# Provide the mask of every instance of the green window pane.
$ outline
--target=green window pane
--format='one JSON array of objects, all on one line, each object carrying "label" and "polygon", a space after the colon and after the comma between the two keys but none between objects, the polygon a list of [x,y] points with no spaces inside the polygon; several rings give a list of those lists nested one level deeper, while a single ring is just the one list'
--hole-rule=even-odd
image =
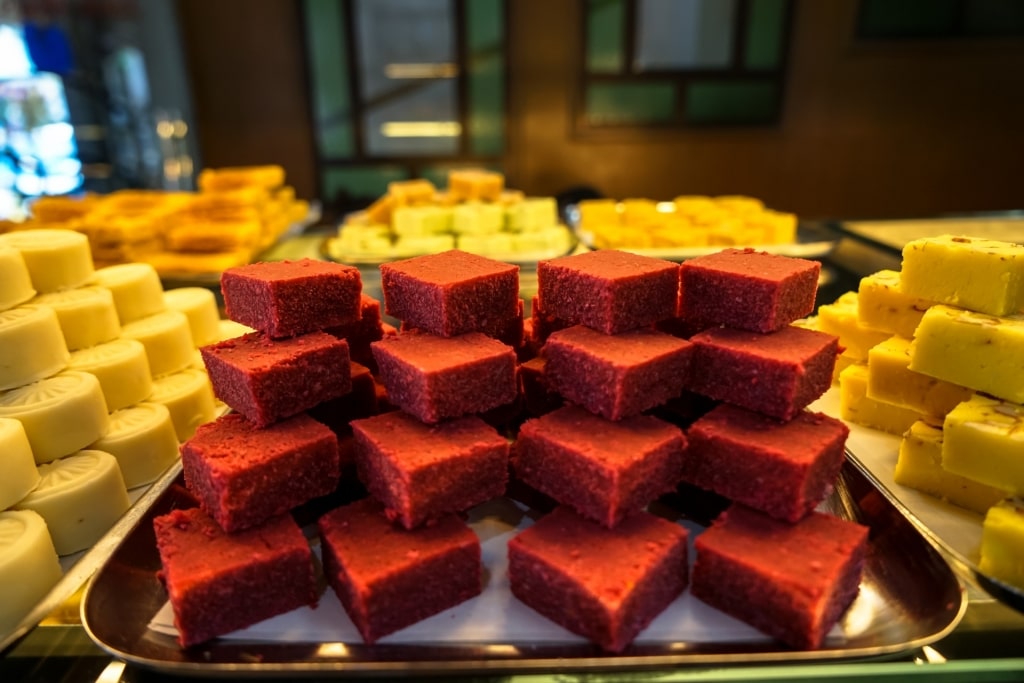
[{"label": "green window pane", "polygon": [[387,192],[387,184],[392,181],[403,180],[409,177],[407,170],[400,166],[375,165],[367,166],[324,168],[321,177],[323,196],[326,201],[333,201],[339,194],[354,198],[364,198],[375,199]]},{"label": "green window pane", "polygon": [[353,156],[354,151],[350,101],[344,25],[342,5],[334,0],[305,0],[305,13],[307,44],[313,100],[314,119],[320,155],[326,157],[344,158]]},{"label": "green window pane", "polygon": [[468,57],[468,126],[469,146],[471,154],[479,156],[494,156],[502,154],[504,150],[505,69],[503,24],[504,10],[504,0],[475,0],[465,3]]},{"label": "green window pane", "polygon": [[675,88],[672,83],[645,82],[643,83],[596,83],[588,85],[586,93],[586,113],[591,124],[645,124],[671,121],[674,116],[676,100]]},{"label": "green window pane", "polygon": [[746,124],[767,123],[773,121],[777,114],[779,103],[779,89],[775,83],[758,81],[735,82],[707,81],[691,83],[688,87],[686,94],[686,119],[688,123],[703,124]]},{"label": "green window pane", "polygon": [[964,16],[964,31],[969,36],[1019,36],[1024,35],[1024,3],[1019,0],[970,0],[965,3]]},{"label": "green window pane", "polygon": [[778,67],[781,61],[784,26],[787,2],[783,0],[750,0],[746,31],[745,67],[752,69],[773,69]]},{"label": "green window pane", "polygon": [[864,38],[921,38],[950,36],[956,32],[960,5],[958,0],[861,0],[857,26],[857,35]]},{"label": "green window pane", "polygon": [[587,30],[586,63],[587,70],[592,73],[622,73],[625,62],[624,48],[625,4],[624,0],[589,0],[587,4]]}]

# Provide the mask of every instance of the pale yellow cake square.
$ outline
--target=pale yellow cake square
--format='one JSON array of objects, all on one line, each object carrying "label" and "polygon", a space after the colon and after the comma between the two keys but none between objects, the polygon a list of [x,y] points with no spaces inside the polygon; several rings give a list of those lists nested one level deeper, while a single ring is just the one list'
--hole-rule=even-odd
[{"label": "pale yellow cake square", "polygon": [[999,503],[988,510],[983,525],[980,567],[982,572],[1014,586],[1024,589],[1024,502],[1019,498],[1013,498]]},{"label": "pale yellow cake square", "polygon": [[946,416],[943,424],[944,436],[942,454],[943,467],[948,471],[988,485],[1004,489],[1015,495],[1024,495],[1024,406],[976,393],[967,401],[960,404]]},{"label": "pale yellow cake square", "polygon": [[910,352],[911,340],[895,335],[868,350],[868,376],[867,395],[873,399],[910,408],[928,416],[942,417],[961,402],[968,399],[974,392],[970,389],[910,370]]},{"label": "pale yellow cake square", "polygon": [[818,330],[838,336],[841,344],[847,353],[860,360],[866,360],[870,348],[888,338],[892,333],[868,328],[858,320],[858,292],[847,292],[839,297],[835,302],[818,307]]},{"label": "pale yellow cake square", "polygon": [[866,364],[853,364],[843,370],[839,375],[840,395],[840,416],[843,420],[896,435],[901,435],[915,422],[924,416],[910,409],[874,400],[867,396],[867,382],[868,370]]},{"label": "pale yellow cake square", "polygon": [[925,311],[936,302],[907,294],[900,289],[901,273],[891,270],[880,270],[861,279],[858,289],[858,317],[862,325],[874,329],[887,331],[911,339]]}]

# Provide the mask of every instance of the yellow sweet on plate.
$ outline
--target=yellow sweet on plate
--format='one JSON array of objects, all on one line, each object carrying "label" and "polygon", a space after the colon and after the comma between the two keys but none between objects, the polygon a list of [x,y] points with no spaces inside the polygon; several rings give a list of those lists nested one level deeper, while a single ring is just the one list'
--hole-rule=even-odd
[{"label": "yellow sweet on plate", "polygon": [[903,434],[912,424],[923,417],[920,413],[907,408],[886,403],[869,398],[867,392],[868,369],[866,364],[859,363],[848,366],[839,374],[840,396],[840,415],[841,419],[898,436]]},{"label": "yellow sweet on plate", "polygon": [[903,291],[910,295],[997,316],[1007,315],[1020,311],[1024,305],[1024,246],[1008,242],[962,236],[945,235],[909,241],[903,249],[901,286]]},{"label": "yellow sweet on plate", "polygon": [[1024,406],[980,394],[976,394],[952,410],[945,418],[943,427],[945,435],[942,454],[943,467],[949,471],[1010,492],[1014,495],[1024,495]]},{"label": "yellow sweet on plate", "polygon": [[873,399],[910,408],[925,415],[943,417],[958,404],[970,398],[973,393],[970,389],[909,370],[911,340],[895,335],[871,348],[868,353],[868,376],[867,395]]},{"label": "yellow sweet on plate", "polygon": [[901,276],[899,272],[891,270],[880,270],[861,279],[858,289],[858,317],[863,325],[870,328],[887,331],[909,339],[913,337],[917,326],[926,310],[936,302],[907,294],[900,288]]},{"label": "yellow sweet on plate", "polygon": [[846,292],[832,303],[819,306],[818,313],[818,329],[822,331],[839,337],[841,345],[848,354],[860,360],[867,360],[869,349],[889,337],[890,333],[865,327],[858,318],[858,292]]},{"label": "yellow sweet on plate", "polygon": [[983,573],[1024,590],[1024,500],[1013,498],[1001,502],[989,509],[985,517],[982,534],[980,568]]},{"label": "yellow sweet on plate", "polygon": [[923,419],[914,423],[904,435],[900,444],[898,457],[893,480],[898,484],[912,488],[936,497],[958,506],[983,514],[993,505],[1008,496],[1007,492],[949,472],[942,467],[943,431],[941,425]]},{"label": "yellow sweet on plate", "polygon": [[945,305],[937,305],[930,308],[922,318],[911,346],[911,370],[995,396],[1016,403],[1024,403],[1024,315],[999,317]]}]

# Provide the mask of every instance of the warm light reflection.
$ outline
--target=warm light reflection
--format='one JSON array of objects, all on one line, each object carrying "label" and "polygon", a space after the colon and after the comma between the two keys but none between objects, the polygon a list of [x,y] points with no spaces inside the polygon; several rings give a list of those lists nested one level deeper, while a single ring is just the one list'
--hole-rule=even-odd
[{"label": "warm light reflection", "polygon": [[458,73],[458,66],[453,63],[393,63],[385,65],[385,74],[388,79],[427,79],[454,78]]},{"label": "warm light reflection", "polygon": [[393,121],[382,124],[381,131],[385,137],[397,138],[420,137],[458,137],[461,132],[461,123],[453,121],[439,121],[399,122]]},{"label": "warm light reflection", "polygon": [[319,657],[330,658],[340,658],[347,657],[349,654],[347,646],[343,643],[339,642],[327,642],[321,644],[317,650],[317,654]]},{"label": "warm light reflection", "polygon": [[656,205],[656,211],[663,213],[674,213],[676,209],[674,202],[658,202]]}]

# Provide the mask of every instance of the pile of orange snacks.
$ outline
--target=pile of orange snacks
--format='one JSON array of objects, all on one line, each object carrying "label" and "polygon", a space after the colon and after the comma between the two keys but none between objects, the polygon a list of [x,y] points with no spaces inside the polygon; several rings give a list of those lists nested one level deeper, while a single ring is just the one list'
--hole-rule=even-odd
[{"label": "pile of orange snacks", "polygon": [[44,196],[32,203],[30,220],[6,227],[10,229],[56,228],[72,229],[88,235],[97,267],[125,262],[149,262],[163,275],[220,272],[229,267],[246,264],[277,240],[290,226],[306,217],[309,210],[309,203],[295,198],[294,188],[285,185],[285,170],[277,165],[206,169],[198,175],[198,192],[172,192],[153,190],[120,190],[107,195],[87,194],[81,197]]},{"label": "pile of orange snacks", "polygon": [[341,260],[365,259],[381,261],[449,250],[455,248],[503,260],[565,254],[572,247],[572,238],[568,230],[559,222],[557,204],[553,197],[526,197],[522,191],[505,189],[505,178],[501,173],[480,169],[460,169],[449,172],[447,188],[442,190],[426,179],[416,179],[389,183],[387,192],[365,210],[349,216],[339,228],[338,236],[329,245],[330,255]]},{"label": "pile of orange snacks", "polygon": [[716,196],[683,195],[670,202],[657,202],[647,199],[628,199],[621,201],[610,199],[583,200],[578,205],[578,230],[583,241],[596,248],[655,248],[725,246],[752,246],[791,243],[796,240],[797,219],[794,214],[768,210],[760,199],[738,195]]}]

